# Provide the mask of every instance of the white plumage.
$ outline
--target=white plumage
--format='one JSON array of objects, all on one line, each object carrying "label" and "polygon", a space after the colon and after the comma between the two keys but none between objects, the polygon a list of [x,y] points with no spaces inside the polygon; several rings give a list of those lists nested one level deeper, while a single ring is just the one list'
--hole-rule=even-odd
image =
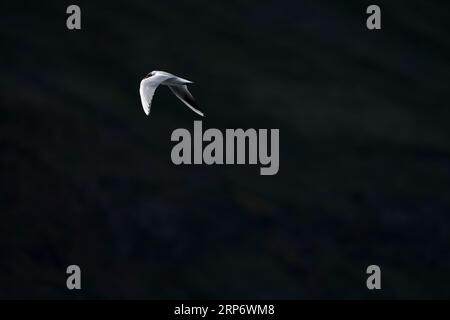
[{"label": "white plumage", "polygon": [[187,88],[187,84],[194,83],[186,79],[181,78],[169,73],[162,71],[152,71],[141,81],[139,90],[142,104],[145,114],[149,115],[151,107],[152,99],[156,89],[160,85],[164,85],[168,86],[175,95],[185,104],[192,110],[203,117],[204,115],[201,111],[197,109],[197,105],[195,100],[192,95]]}]

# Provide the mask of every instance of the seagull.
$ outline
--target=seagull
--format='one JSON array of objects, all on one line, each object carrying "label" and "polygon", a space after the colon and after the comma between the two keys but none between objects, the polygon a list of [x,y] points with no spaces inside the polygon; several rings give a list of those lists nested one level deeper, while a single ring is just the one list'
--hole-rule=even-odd
[{"label": "seagull", "polygon": [[139,90],[142,104],[145,113],[148,116],[150,112],[152,99],[155,91],[160,84],[168,86],[169,88],[175,95],[178,98],[192,110],[201,116],[205,116],[201,111],[197,109],[197,104],[192,95],[187,88],[187,84],[190,84],[194,82],[176,76],[167,72],[161,71],[152,71],[141,81]]}]

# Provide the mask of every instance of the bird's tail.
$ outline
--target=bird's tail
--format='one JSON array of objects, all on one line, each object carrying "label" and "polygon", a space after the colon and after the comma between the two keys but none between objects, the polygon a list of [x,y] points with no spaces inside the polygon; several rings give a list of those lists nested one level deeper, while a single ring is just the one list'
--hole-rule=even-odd
[{"label": "bird's tail", "polygon": [[178,77],[170,81],[174,84],[180,85],[187,84],[192,84],[195,82],[182,78]]}]

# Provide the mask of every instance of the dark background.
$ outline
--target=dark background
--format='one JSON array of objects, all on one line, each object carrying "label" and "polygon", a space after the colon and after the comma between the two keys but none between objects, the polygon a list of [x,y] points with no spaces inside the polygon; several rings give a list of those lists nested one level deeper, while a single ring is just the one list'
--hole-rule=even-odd
[{"label": "dark background", "polygon": [[[449,73],[450,69],[449,4],[443,1],[373,1],[382,8],[382,31],[369,31],[366,27],[366,7],[373,2],[355,1],[139,1],[75,2],[82,10],[82,30],[66,30],[66,8],[72,2],[2,1],[0,8],[1,59],[0,166],[0,298],[381,298],[450,298],[450,146]],[[140,80],[151,70],[165,70],[195,82],[191,89],[205,115],[203,128],[280,128],[280,172],[274,176],[259,176],[259,166],[174,166],[170,159],[172,130],[182,127],[192,130],[196,116],[165,88],[158,88],[149,118],[142,111],[138,90]],[[374,293],[366,289],[366,266],[377,263],[382,269],[382,290]],[[82,269],[82,292],[66,290],[66,266],[77,263]]]}]

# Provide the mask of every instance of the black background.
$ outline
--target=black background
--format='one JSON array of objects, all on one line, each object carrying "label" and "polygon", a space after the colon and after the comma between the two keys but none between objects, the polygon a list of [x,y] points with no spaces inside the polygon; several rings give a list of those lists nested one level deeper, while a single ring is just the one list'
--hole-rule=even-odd
[{"label": "black background", "polygon": [[[373,2],[357,1],[133,1],[77,2],[82,11],[82,30],[73,32],[66,29],[66,2],[4,1],[0,6],[1,59],[0,168],[0,298],[155,298],[159,299],[216,298],[284,299],[323,298],[448,298],[450,293],[449,267],[450,181],[449,38],[449,5],[443,1],[376,1],[382,10],[382,30],[370,31],[366,28],[366,7]],[[280,128],[280,172],[274,176],[260,176],[258,166],[174,166],[170,159],[172,130],[182,127],[191,130],[196,116],[165,88],[157,89],[150,118],[143,113],[138,92],[139,81],[151,70],[165,70],[195,82],[191,89],[205,115],[204,128]],[[77,263],[82,269],[82,291],[66,290],[66,266]],[[365,269],[372,263],[382,268],[382,291],[367,291]]]}]

